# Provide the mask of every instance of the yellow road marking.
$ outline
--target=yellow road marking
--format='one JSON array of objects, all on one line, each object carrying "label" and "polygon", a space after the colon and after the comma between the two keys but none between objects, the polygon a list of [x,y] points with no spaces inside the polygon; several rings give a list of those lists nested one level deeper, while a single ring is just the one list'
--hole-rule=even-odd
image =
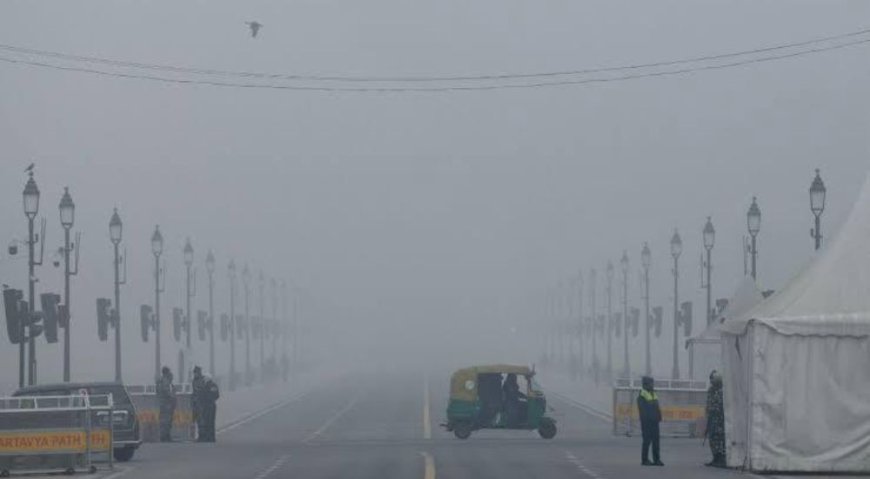
[{"label": "yellow road marking", "polygon": [[428,377],[426,377],[424,381],[424,396],[423,419],[423,438],[427,440],[431,439],[432,436],[431,431],[430,406],[430,398]]},{"label": "yellow road marking", "polygon": [[424,459],[424,479],[436,479],[436,473],[433,456],[427,452],[420,452]]}]

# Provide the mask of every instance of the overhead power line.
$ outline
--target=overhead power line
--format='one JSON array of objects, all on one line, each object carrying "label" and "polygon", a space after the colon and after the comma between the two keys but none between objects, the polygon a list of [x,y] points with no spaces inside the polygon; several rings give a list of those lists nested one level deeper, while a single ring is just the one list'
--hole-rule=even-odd
[{"label": "overhead power line", "polygon": [[363,76],[341,75],[309,75],[195,68],[161,64],[137,62],[35,49],[0,43],[0,49],[14,53],[88,63],[130,68],[202,75],[253,78],[272,80],[291,80],[353,82],[381,82],[386,83],[409,82],[485,81],[499,80],[528,79],[608,73],[630,70],[667,67],[700,62],[707,62],[745,56],[754,55],[807,46],[862,36],[870,35],[870,28],[803,41],[779,44],[766,47],[679,59],[609,67],[524,73],[507,73],[480,75],[414,76]]},{"label": "overhead power line", "polygon": [[[539,88],[615,82],[647,78],[683,75],[698,72],[725,69],[816,54],[870,43],[870,37],[830,45],[779,53],[772,52],[801,47],[870,34],[870,29],[830,37],[751,50],[679,60],[566,72],[552,72],[512,75],[496,75],[469,77],[408,77],[416,80],[385,79],[389,77],[311,77],[287,75],[271,77],[287,80],[329,81],[376,81],[386,83],[398,83],[414,81],[450,81],[491,80],[486,84],[425,86],[421,87],[396,85],[384,86],[342,86],[315,84],[295,84],[239,82],[199,78],[176,77],[142,73],[131,73],[98,69],[94,67],[67,65],[0,55],[0,62],[119,78],[134,79],[172,84],[198,85],[231,88],[335,92],[380,92],[384,93],[465,91]],[[208,75],[233,75],[263,78],[255,75],[273,75],[215,70],[204,70],[102,59],[99,63],[116,62],[116,66],[142,68],[177,73]],[[678,68],[630,73],[614,76],[572,78],[549,80],[549,77],[625,71],[676,65],[690,65]],[[542,82],[502,83],[497,81],[533,79],[543,78]],[[703,63],[735,57],[739,59],[723,63],[705,64]],[[757,55],[747,58],[738,57],[752,54]],[[58,55],[67,55],[54,52],[43,52]],[[8,50],[7,46],[0,45],[0,49]],[[95,57],[81,57],[91,60]]]}]

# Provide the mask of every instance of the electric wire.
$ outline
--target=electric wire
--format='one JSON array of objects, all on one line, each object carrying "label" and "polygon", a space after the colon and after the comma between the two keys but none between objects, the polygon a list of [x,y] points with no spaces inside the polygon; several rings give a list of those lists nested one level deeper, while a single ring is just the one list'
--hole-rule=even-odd
[{"label": "electric wire", "polygon": [[255,83],[242,83],[214,80],[187,78],[177,78],[154,75],[108,71],[85,67],[59,65],[51,63],[0,56],[0,62],[28,65],[36,67],[92,74],[103,76],[176,84],[197,85],[231,88],[337,92],[405,93],[410,92],[445,92],[539,88],[617,82],[639,79],[683,75],[699,72],[717,70],[781,60],[821,53],[869,43],[869,38],[839,44],[787,53],[763,56],[739,60],[721,64],[694,66],[668,70],[628,74],[618,76],[572,79],[526,83],[500,83],[480,85],[463,85],[420,87],[393,86],[357,87]]},{"label": "electric wire", "polygon": [[609,67],[526,73],[510,73],[479,75],[415,76],[374,76],[310,75],[194,68],[160,64],[136,62],[29,48],[6,44],[0,44],[0,50],[21,54],[48,57],[79,62],[92,63],[131,68],[203,75],[266,79],[271,80],[298,80],[348,82],[381,82],[385,83],[410,82],[483,81],[540,78],[615,72],[629,70],[666,67],[699,62],[706,62],[795,48],[861,36],[870,35],[870,28],[859,30],[802,41],[732,52],[692,57],[682,59],[633,64]]}]

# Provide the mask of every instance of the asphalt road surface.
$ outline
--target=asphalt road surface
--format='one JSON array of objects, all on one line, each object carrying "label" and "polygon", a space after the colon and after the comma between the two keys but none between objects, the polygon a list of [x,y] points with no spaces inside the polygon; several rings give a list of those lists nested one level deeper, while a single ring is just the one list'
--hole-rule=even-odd
[{"label": "asphalt road surface", "polygon": [[221,430],[216,444],[145,444],[133,460],[99,476],[106,479],[175,478],[205,478],[262,479],[273,478],[419,478],[492,479],[567,478],[609,479],[739,477],[741,473],[704,467],[709,451],[694,439],[663,439],[663,467],[640,467],[640,438],[613,437],[610,423],[556,397],[548,397],[560,431],[555,439],[547,441],[527,431],[479,431],[466,441],[458,440],[438,426],[444,418],[448,390],[446,375],[390,374],[386,375],[350,375],[324,385],[257,417]]}]

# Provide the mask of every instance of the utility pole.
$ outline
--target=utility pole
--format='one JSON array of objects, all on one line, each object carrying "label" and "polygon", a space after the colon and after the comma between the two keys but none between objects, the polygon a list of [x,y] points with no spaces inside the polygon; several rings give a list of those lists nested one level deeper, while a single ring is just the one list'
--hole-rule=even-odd
[{"label": "utility pole", "polygon": [[245,360],[246,364],[245,368],[245,384],[249,387],[252,383],[252,375],[250,357],[250,342],[251,320],[249,312],[250,286],[250,271],[246,263],[242,272],[245,294]]},{"label": "utility pole", "polygon": [[676,229],[671,240],[671,251],[674,262],[673,272],[674,280],[674,299],[673,306],[674,310],[673,323],[673,354],[672,379],[679,379],[680,375],[678,356],[678,330],[680,314],[679,312],[678,291],[678,280],[679,276],[678,265],[678,260],[682,250],[682,241]]},{"label": "utility pole", "polygon": [[623,275],[623,329],[624,351],[624,362],[623,377],[627,379],[631,378],[630,354],[629,353],[629,339],[628,341],[629,331],[628,302],[628,281],[629,261],[626,250],[624,252],[620,262]]},{"label": "utility pole", "polygon": [[213,302],[214,282],[215,259],[211,250],[209,250],[207,254],[206,262],[208,277],[209,301],[209,374],[213,377],[215,377],[214,344],[214,306]]},{"label": "utility pole", "polygon": [[606,270],[607,284],[607,357],[606,366],[608,380],[612,379],[613,375],[612,362],[612,335],[613,323],[612,300],[612,289],[614,274],[614,267],[612,262],[608,261]]},{"label": "utility pole", "polygon": [[231,391],[235,390],[236,384],[235,361],[235,342],[237,331],[235,308],[236,282],[236,266],[234,260],[231,260],[228,266],[230,285],[230,319],[229,317],[230,335],[229,339],[230,345],[230,356],[229,379],[229,387]]},{"label": "utility pole", "polygon": [[649,293],[649,272],[651,261],[651,254],[647,243],[645,242],[641,255],[642,261],[644,280],[644,293],[645,315],[645,362],[646,364],[645,373],[648,377],[652,375],[651,358],[650,318]]},{"label": "utility pole", "polygon": [[[61,224],[64,230],[64,307],[61,313],[61,325],[64,329],[64,344],[63,377],[64,382],[70,382],[71,369],[70,360],[70,321],[71,317],[70,300],[70,277],[78,273],[78,255],[80,239],[80,234],[76,233],[76,240],[74,245],[71,245],[70,238],[70,230],[74,222],[75,205],[69,192],[68,187],[65,187],[63,196],[59,205]],[[75,247],[76,255],[75,271],[70,269],[70,254]]]},{"label": "utility pole", "polygon": [[113,243],[114,257],[114,300],[115,312],[114,316],[115,336],[115,382],[122,382],[122,362],[120,326],[121,322],[120,285],[125,283],[126,278],[121,281],[120,274],[120,268],[121,258],[119,254],[119,245],[122,238],[122,223],[116,207],[109,224],[111,242]]},{"label": "utility pole", "polygon": [[756,197],[753,197],[752,203],[747,213],[747,224],[749,233],[751,237],[751,244],[750,248],[751,260],[751,275],[753,279],[757,281],[757,251],[756,238],[760,230],[761,216],[761,212],[756,200]]},{"label": "utility pole", "polygon": [[[27,380],[29,385],[34,385],[36,381],[36,364],[35,335],[32,326],[35,313],[35,267],[42,264],[45,240],[44,236],[45,224],[43,220],[41,231],[43,237],[36,239],[34,229],[34,223],[38,210],[40,193],[33,176],[33,164],[28,169],[28,178],[23,193],[24,212],[28,220],[28,282],[28,314],[26,319],[20,322],[21,341],[19,345],[20,364],[19,369],[19,383],[23,388],[25,373],[25,341],[28,342]],[[41,252],[39,261],[35,261],[35,245],[37,241],[41,241]]]},{"label": "utility pole", "polygon": [[158,226],[155,226],[155,230],[151,238],[152,250],[155,259],[154,276],[155,297],[154,318],[155,342],[155,377],[158,381],[161,376],[161,333],[160,310],[160,295],[164,290],[165,285],[161,285],[161,281],[162,271],[160,263],[160,259],[163,249],[163,238]]},{"label": "utility pole", "polygon": [[265,320],[264,299],[265,279],[263,271],[261,269],[259,277],[259,335],[260,345],[259,349],[260,369],[260,378],[261,382],[265,382],[265,364],[264,355],[265,333]]}]

